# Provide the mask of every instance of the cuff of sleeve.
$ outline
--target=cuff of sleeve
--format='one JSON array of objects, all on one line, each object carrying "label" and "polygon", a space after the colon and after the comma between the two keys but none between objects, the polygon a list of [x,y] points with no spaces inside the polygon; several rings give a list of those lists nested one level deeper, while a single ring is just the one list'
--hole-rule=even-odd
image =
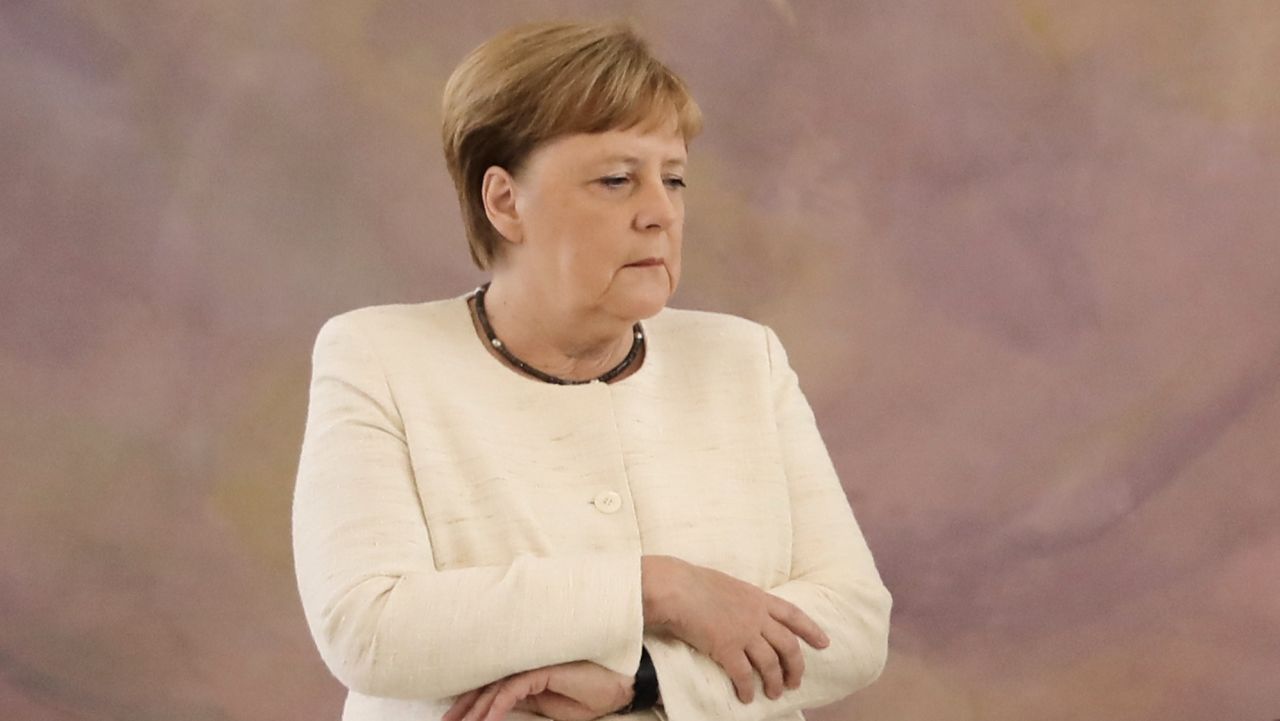
[{"label": "cuff of sleeve", "polygon": [[[719,674],[712,676],[705,673],[705,665],[696,663],[693,649],[681,640],[663,636],[647,636],[643,642],[650,654],[657,674],[664,716],[671,721],[699,721],[703,719],[731,719],[737,715],[732,708],[722,708],[713,703],[713,699],[736,698],[726,677]],[[726,686],[724,693],[705,693],[717,686]],[[693,693],[701,688],[702,693]]]},{"label": "cuff of sleeve", "polygon": [[[600,628],[593,633],[582,635],[594,643],[604,638],[603,647],[611,650],[592,660],[600,665],[617,673],[631,676],[639,665],[643,649],[643,606],[640,587],[640,558],[632,554],[610,555],[601,560],[598,572],[580,579],[583,586],[595,586],[587,596],[592,598],[594,608],[622,609],[620,615],[604,614]],[[576,627],[577,632],[581,633],[583,618],[577,614],[570,614],[566,621]],[[574,628],[564,628],[563,633],[573,634]],[[612,619],[626,619],[621,624]]]}]

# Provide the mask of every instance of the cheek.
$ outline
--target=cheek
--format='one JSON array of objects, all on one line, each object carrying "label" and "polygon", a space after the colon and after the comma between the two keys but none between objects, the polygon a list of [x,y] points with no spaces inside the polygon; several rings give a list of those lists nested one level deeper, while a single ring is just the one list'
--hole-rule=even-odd
[{"label": "cheek", "polygon": [[604,219],[590,209],[561,202],[560,206],[547,214],[543,228],[547,243],[553,247],[554,262],[564,273],[581,278],[599,273],[601,268],[614,263],[617,252],[607,243],[602,243],[600,233],[592,230],[608,227]]},{"label": "cheek", "polygon": [[674,291],[681,277],[682,265],[682,233],[678,230],[670,235],[670,248],[668,264],[668,269],[671,283],[671,290]]},{"label": "cheek", "polygon": [[563,243],[560,250],[560,264],[564,273],[574,278],[576,283],[583,287],[597,288],[611,283],[620,266],[630,260],[626,255],[627,249],[620,244],[606,242],[600,233],[582,232],[582,228],[602,227],[589,223],[585,223],[576,230],[563,236]]}]

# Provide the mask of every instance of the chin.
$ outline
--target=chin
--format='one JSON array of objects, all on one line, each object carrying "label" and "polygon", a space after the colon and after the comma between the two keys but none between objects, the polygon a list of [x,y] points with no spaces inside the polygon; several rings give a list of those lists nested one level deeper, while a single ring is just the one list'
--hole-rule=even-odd
[{"label": "chin", "polygon": [[665,307],[671,295],[668,289],[656,290],[648,292],[636,292],[628,293],[614,304],[614,308],[617,315],[636,321],[647,319],[655,315]]}]

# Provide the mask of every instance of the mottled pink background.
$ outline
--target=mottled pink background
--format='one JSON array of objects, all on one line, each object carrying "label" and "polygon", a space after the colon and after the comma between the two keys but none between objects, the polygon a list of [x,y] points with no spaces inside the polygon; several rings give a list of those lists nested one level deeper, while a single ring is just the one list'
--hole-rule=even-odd
[{"label": "mottled pink background", "polygon": [[788,346],[896,604],[890,665],[877,685],[813,716],[824,720],[1280,719],[1280,5],[1271,0],[1136,0],[543,2],[4,0],[0,13],[0,719],[108,721],[337,719],[343,692],[322,666],[304,627],[289,556],[289,506],[304,413],[310,343],[322,319],[353,306],[454,296],[476,284],[438,146],[438,100],[446,74],[469,48],[515,20],[630,15],[692,85],[707,114],[707,132],[693,146],[685,282],[675,304],[733,312],[772,324]]}]

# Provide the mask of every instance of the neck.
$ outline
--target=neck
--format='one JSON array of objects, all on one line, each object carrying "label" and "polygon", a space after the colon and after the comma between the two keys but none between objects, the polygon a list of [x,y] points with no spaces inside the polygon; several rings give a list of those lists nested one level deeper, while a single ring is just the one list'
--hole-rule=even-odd
[{"label": "neck", "polygon": [[633,320],[611,316],[597,309],[567,307],[557,295],[542,288],[519,282],[518,278],[496,274],[485,295],[485,306],[491,327],[508,351],[529,365],[551,375],[570,380],[587,380],[596,378],[612,369],[625,358],[633,343]]}]

